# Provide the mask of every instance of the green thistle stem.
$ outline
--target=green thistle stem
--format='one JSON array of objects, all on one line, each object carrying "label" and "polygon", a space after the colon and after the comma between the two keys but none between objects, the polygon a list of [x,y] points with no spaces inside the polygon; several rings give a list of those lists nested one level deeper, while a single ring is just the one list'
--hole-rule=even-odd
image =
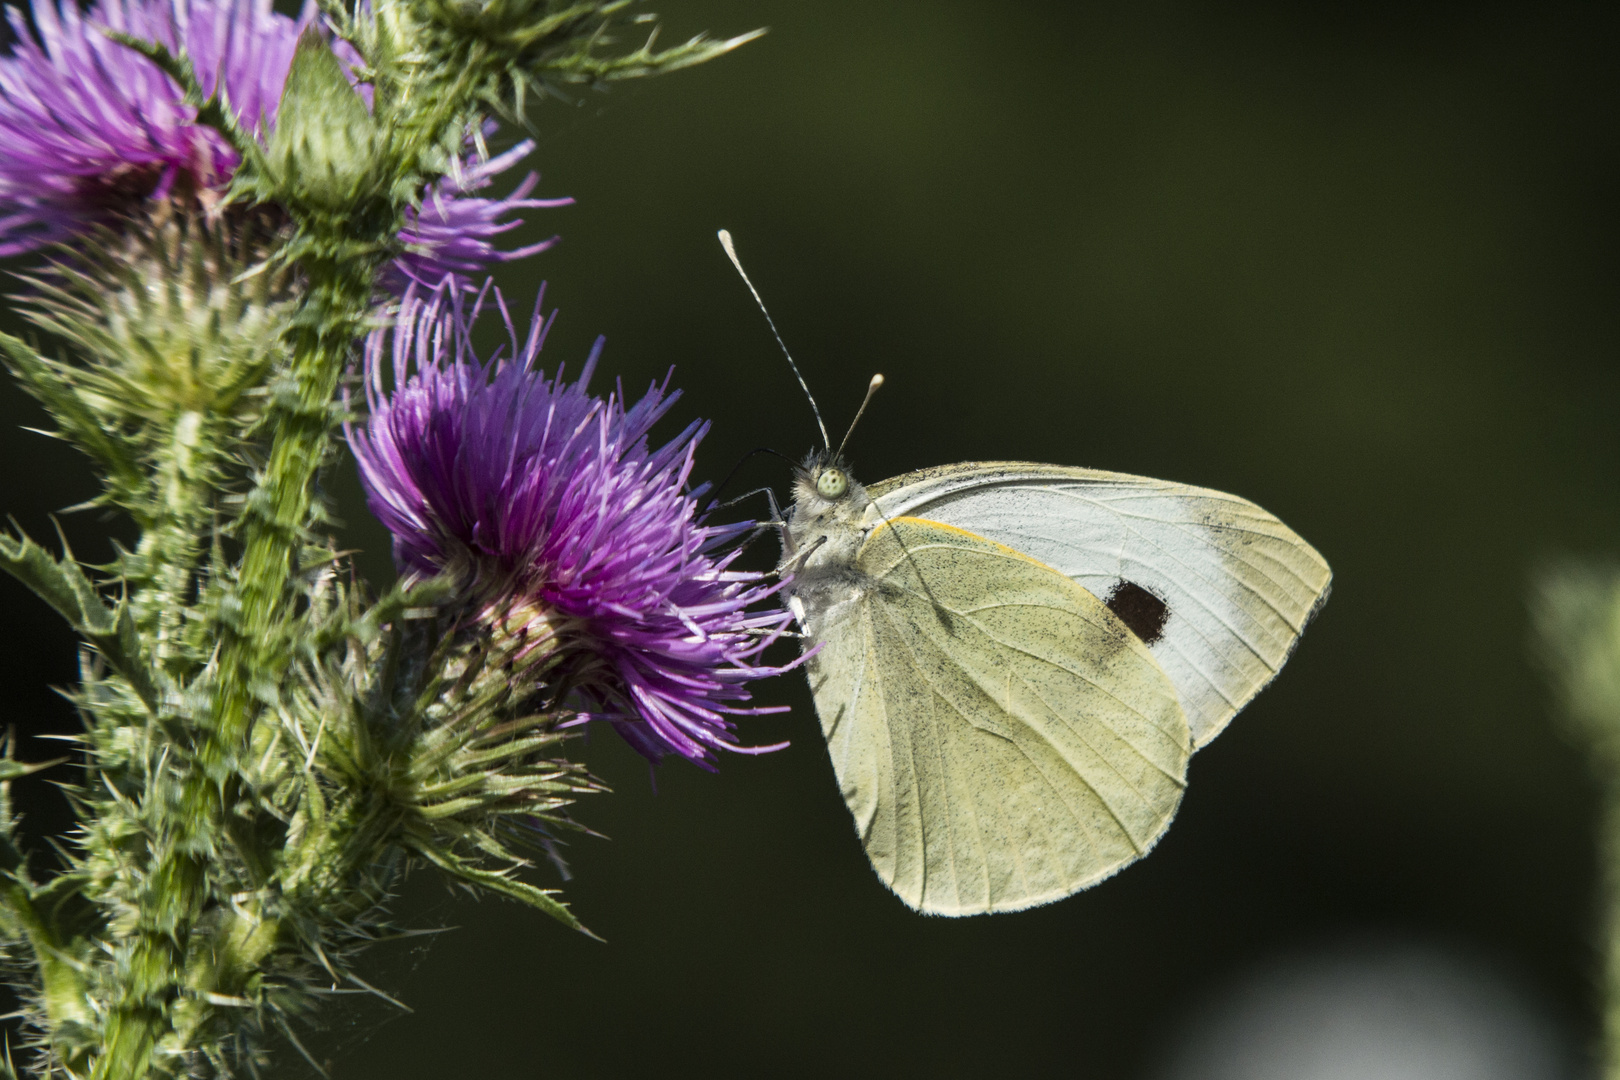
[{"label": "green thistle stem", "polygon": [[[144,1077],[152,1068],[156,1049],[171,1030],[174,1007],[183,994],[177,978],[184,970],[190,932],[207,903],[207,839],[220,816],[218,790],[199,772],[191,771],[184,782],[176,814],[161,804],[173,789],[172,772],[153,775],[146,797],[157,832],[150,841],[153,858],[149,873],[139,880],[139,921],[107,1023],[104,1051],[92,1062],[88,1075],[94,1078]],[[180,659],[176,638],[185,623],[181,608],[188,600],[201,550],[202,525],[212,498],[206,486],[214,471],[202,463],[204,419],[198,412],[178,412],[159,467],[156,512],[146,523],[136,557],[148,576],[135,598],[137,618],[154,641],[153,664],[163,668]]]},{"label": "green thistle stem", "polygon": [[244,548],[239,577],[226,614],[210,725],[200,728],[171,813],[160,812],[164,833],[156,838],[138,904],[141,914],[118,997],[108,1018],[106,1048],[91,1070],[92,1078],[142,1077],[154,1067],[154,1052],[174,1029],[176,1006],[187,994],[182,982],[192,948],[191,935],[202,922],[212,892],[207,885],[211,843],[237,832],[229,818],[240,782],[240,759],[248,746],[259,703],[273,699],[292,652],[287,630],[293,615],[292,574],[315,511],[315,482],[330,449],[338,384],[369,305],[375,262],[363,259],[319,261],[305,267],[312,286],[301,318],[295,323],[289,384],[273,396],[265,417],[272,444],[262,477],[247,503],[242,522]]},{"label": "green thistle stem", "polygon": [[156,517],[145,525],[136,553],[138,563],[148,576],[132,599],[137,626],[151,637],[154,661],[172,675],[181,674],[173,668],[185,657],[179,641],[185,622],[184,608],[189,604],[196,571],[201,555],[208,507],[212,504],[212,493],[206,488],[212,471],[204,465],[204,419],[201,413],[190,409],[177,416],[156,483],[161,497]]},{"label": "green thistle stem", "polygon": [[275,393],[266,418],[273,441],[264,473],[244,512],[242,526],[244,548],[234,600],[235,610],[226,616],[215,710],[215,743],[220,747],[241,747],[252,725],[254,700],[272,700],[290,652],[286,637],[292,572],[311,522],[316,477],[328,455],[336,415],[334,400],[351,345],[361,331],[370,298],[375,264],[357,259],[346,265],[336,261],[309,267],[312,291],[295,331],[290,385]]},{"label": "green thistle stem", "polygon": [[107,1021],[104,1051],[94,1062],[90,1075],[95,1080],[148,1076],[159,1039],[169,1030],[168,1012],[176,988],[174,976],[184,968],[185,949],[180,939],[202,908],[204,874],[200,861],[191,856],[177,854],[152,866],[146,891],[166,915],[171,914],[179,918],[143,918],[121,982],[121,993]]}]

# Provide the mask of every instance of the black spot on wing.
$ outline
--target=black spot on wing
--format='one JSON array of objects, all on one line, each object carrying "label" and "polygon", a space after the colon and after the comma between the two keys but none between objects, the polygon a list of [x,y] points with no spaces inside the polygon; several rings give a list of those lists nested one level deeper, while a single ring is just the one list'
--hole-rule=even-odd
[{"label": "black spot on wing", "polygon": [[1104,602],[1144,644],[1153,645],[1161,638],[1169,612],[1167,605],[1160,597],[1141,585],[1121,579],[1115,585]]}]

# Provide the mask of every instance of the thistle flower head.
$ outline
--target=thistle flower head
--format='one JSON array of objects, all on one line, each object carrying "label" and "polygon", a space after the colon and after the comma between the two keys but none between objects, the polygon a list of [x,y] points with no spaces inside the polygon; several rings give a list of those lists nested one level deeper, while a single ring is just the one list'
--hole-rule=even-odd
[{"label": "thistle flower head", "polygon": [[[114,32],[156,42],[189,58],[205,93],[218,93],[241,125],[262,138],[273,129],[300,34],[317,16],[312,1],[297,20],[272,11],[271,0],[99,0],[83,14],[72,1],[32,0],[32,23],[20,8],[7,8],[14,46],[0,63],[0,257],[14,255],[73,237],[96,223],[132,213],[149,203],[179,196],[210,208],[220,200],[240,164],[239,155],[216,130],[199,123],[181,88],[153,62],[108,34]],[[389,279],[398,287],[415,278],[435,284],[447,273],[478,274],[491,263],[529,255],[547,244],[502,253],[494,247],[494,237],[522,222],[505,218],[517,208],[558,206],[562,201],[528,199],[536,180],[532,173],[511,196],[501,199],[469,197],[533,149],[527,142],[493,159],[471,158],[427,193],[421,211],[409,211],[400,238],[406,249]],[[347,67],[361,59],[347,43],[334,41],[333,51]]]},{"label": "thistle flower head", "polygon": [[15,43],[10,56],[0,58],[0,141],[8,150],[0,159],[0,255],[16,254],[64,238],[106,215],[179,190],[205,196],[222,191],[238,164],[238,155],[218,133],[197,123],[179,88],[151,61],[107,35],[109,30],[156,42],[190,56],[205,91],[223,93],[242,122],[253,131],[273,123],[299,32],[312,16],[312,8],[298,21],[273,13],[269,0],[100,0],[82,15],[75,4],[32,0],[36,36],[20,8],[7,9]]},{"label": "thistle flower head", "polygon": [[738,750],[731,716],[750,712],[748,681],[780,671],[757,663],[759,655],[788,625],[787,612],[747,610],[775,590],[758,574],[732,571],[736,539],[753,525],[706,525],[698,502],[703,491],[687,488],[695,448],[708,426],[695,422],[663,446],[651,448],[647,434],[679,396],[657,385],[628,407],[621,391],[599,399],[586,390],[601,349],[600,339],[576,382],[534,368],[547,325],[537,317],[522,341],[506,317],[512,352],[485,363],[472,350],[468,334],[484,300],[443,287],[426,299],[410,289],[394,326],[371,337],[365,357],[368,421],[349,435],[372,510],[391,531],[400,568],[426,574],[451,569],[469,574],[491,625],[509,628],[514,617],[540,628],[559,658],[560,680],[581,696],[589,717],[609,718],[632,746],[653,761],[672,753],[706,764],[716,748]]}]

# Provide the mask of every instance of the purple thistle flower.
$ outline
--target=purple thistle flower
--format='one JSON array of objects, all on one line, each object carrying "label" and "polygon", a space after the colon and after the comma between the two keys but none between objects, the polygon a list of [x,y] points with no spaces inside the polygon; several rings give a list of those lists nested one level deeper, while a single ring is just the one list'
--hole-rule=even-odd
[{"label": "purple thistle flower", "polygon": [[[21,8],[7,9],[14,46],[0,59],[0,257],[19,254],[70,238],[90,225],[177,194],[210,206],[219,200],[239,164],[239,156],[215,130],[198,124],[179,87],[152,62],[106,34],[109,29],[186,51],[206,92],[221,90],[240,123],[261,136],[274,122],[299,35],[317,16],[311,0],[297,20],[273,12],[270,0],[100,0],[83,15],[72,1],[32,0],[33,32]],[[490,264],[541,251],[550,241],[503,254],[493,247],[493,238],[522,221],[501,219],[515,209],[561,205],[565,200],[528,200],[537,178],[532,174],[506,199],[465,198],[526,155],[533,145],[526,142],[489,161],[470,160],[430,191],[420,212],[409,212],[401,237],[409,249],[390,276],[394,285],[418,278],[435,285],[446,273],[477,274]],[[343,41],[332,42],[340,59],[356,64],[360,57]]]},{"label": "purple thistle flower", "polygon": [[546,627],[569,680],[590,710],[582,719],[609,719],[633,747],[653,762],[672,752],[710,768],[714,749],[761,751],[777,747],[741,747],[735,740],[734,715],[778,711],[746,707],[749,681],[786,670],[758,664],[758,655],[790,625],[786,610],[747,611],[776,591],[763,574],[732,571],[737,541],[753,524],[706,525],[698,502],[704,489],[687,489],[695,449],[708,425],[695,422],[660,448],[649,448],[647,433],[679,397],[657,384],[628,409],[621,390],[602,401],[585,390],[603,346],[599,338],[577,382],[547,377],[533,366],[549,325],[536,316],[522,343],[497,292],[512,351],[481,362],[471,349],[470,332],[489,289],[473,300],[447,284],[425,300],[411,288],[392,327],[372,334],[364,357],[368,420],[349,434],[371,510],[393,534],[396,563],[406,572],[468,571],[492,625],[509,625],[515,613],[538,612],[533,625]]},{"label": "purple thistle flower", "polygon": [[109,37],[102,27],[186,50],[206,91],[222,86],[239,118],[258,131],[260,118],[273,123],[299,32],[312,16],[312,8],[298,22],[272,12],[269,0],[101,0],[85,15],[73,4],[33,0],[32,13],[38,36],[30,32],[22,9],[9,9],[9,23],[16,39],[11,55],[0,59],[0,142],[8,151],[0,161],[0,256],[20,253],[66,237],[107,214],[181,189],[203,195],[223,190],[239,162],[236,154],[219,134],[195,122],[195,111],[183,102],[181,90],[151,61]]}]

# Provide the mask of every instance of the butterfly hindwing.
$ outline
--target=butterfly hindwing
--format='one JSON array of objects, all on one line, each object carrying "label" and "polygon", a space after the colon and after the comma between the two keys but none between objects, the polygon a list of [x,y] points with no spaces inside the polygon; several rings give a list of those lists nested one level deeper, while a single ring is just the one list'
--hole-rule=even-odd
[{"label": "butterfly hindwing", "polygon": [[866,489],[875,502],[866,525],[908,514],[939,521],[1012,547],[1062,572],[1114,608],[1147,643],[1177,689],[1197,746],[1208,743],[1283,665],[1308,620],[1326,599],[1332,576],[1322,556],[1276,518],[1247,500],[1217,491],[1105,471],[1026,463],[964,463],[900,476]]},{"label": "butterfly hindwing", "polygon": [[810,663],[810,680],[839,783],[875,869],[905,902],[923,911],[951,915],[1018,909],[1060,898],[1092,884],[1144,854],[1165,830],[1179,802],[1192,743],[1176,689],[1149,651],[1098,598],[1062,574],[1004,545],[938,522],[902,517],[872,530],[855,556],[861,591],[815,630],[821,649]]}]

